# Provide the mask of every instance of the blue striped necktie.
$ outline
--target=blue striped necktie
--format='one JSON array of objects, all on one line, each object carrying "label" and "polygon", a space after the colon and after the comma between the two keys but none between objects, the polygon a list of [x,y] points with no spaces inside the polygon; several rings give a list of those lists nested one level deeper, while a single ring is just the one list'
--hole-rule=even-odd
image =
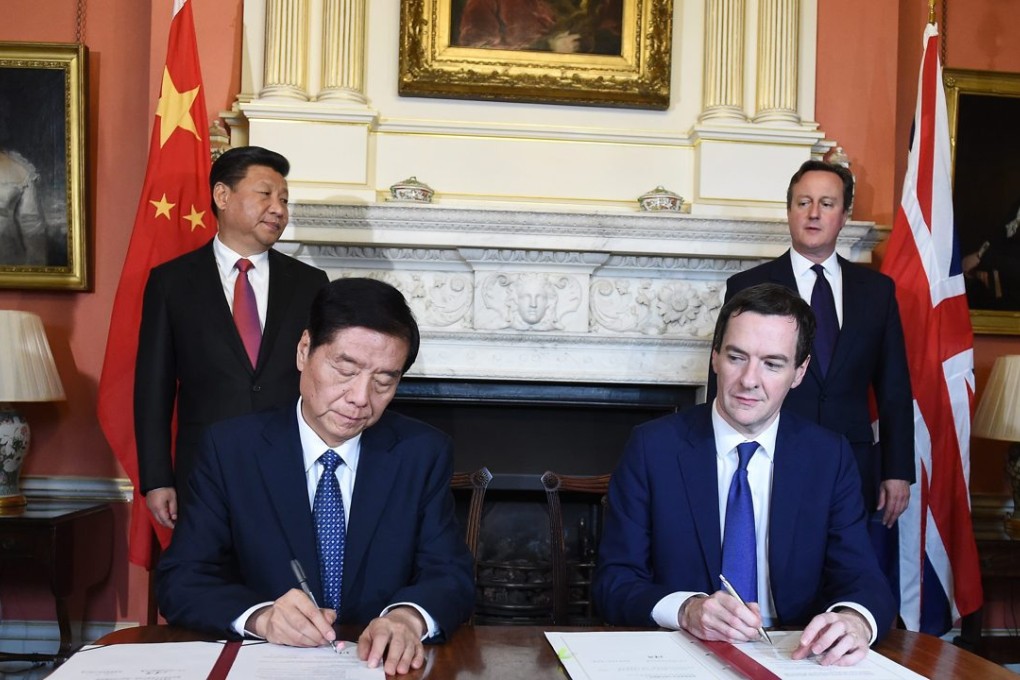
[{"label": "blue striped necktie", "polygon": [[734,472],[729,490],[725,516],[724,535],[722,549],[722,571],[724,575],[745,602],[757,602],[757,550],[753,506],[747,468],[749,461],[760,445],[756,442],[744,442],[737,446],[739,461],[737,470]]},{"label": "blue striped necktie", "polygon": [[319,480],[313,502],[313,515],[316,527],[320,570],[323,586],[323,606],[335,610],[339,616],[341,601],[341,591],[346,533],[344,506],[336,471],[343,461],[335,451],[328,450],[317,460],[323,467],[323,473]]}]

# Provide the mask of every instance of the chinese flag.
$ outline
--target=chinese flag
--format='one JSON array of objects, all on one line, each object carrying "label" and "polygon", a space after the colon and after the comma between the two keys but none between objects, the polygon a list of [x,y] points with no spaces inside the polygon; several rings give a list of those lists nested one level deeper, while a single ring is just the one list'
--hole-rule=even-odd
[{"label": "chinese flag", "polygon": [[204,97],[190,0],[175,0],[159,100],[157,105],[144,182],[114,304],[98,394],[98,419],[110,446],[135,487],[129,534],[129,560],[151,570],[153,529],[164,547],[169,543],[170,531],[155,524],[138,490],[138,467],[133,420],[133,388],[143,294],[150,268],[205,244],[215,234],[215,221],[211,213],[209,187],[210,149]]}]

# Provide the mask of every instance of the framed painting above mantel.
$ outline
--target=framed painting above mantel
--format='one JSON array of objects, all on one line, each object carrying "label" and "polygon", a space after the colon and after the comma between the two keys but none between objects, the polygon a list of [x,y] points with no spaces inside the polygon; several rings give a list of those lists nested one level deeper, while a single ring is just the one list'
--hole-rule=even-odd
[{"label": "framed painting above mantel", "polygon": [[405,0],[402,4],[398,92],[404,96],[414,96],[661,109],[669,107],[673,0]]},{"label": "framed painting above mantel", "polygon": [[86,229],[86,111],[87,99],[85,46],[77,43],[6,43],[0,43],[0,288],[72,290],[87,290],[89,286]]},{"label": "framed painting above mantel", "polygon": [[969,70],[947,69],[943,72],[952,147],[954,218],[957,227],[972,323],[976,333],[1020,335],[1020,200],[1020,74]]}]

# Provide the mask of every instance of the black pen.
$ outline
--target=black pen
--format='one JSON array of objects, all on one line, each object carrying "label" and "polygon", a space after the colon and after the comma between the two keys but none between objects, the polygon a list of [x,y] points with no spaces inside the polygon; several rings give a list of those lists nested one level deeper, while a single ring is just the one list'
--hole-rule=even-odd
[{"label": "black pen", "polygon": [[[299,561],[296,558],[291,560],[290,564],[293,572],[298,581],[300,588],[308,597],[316,608],[320,608],[314,595],[307,584],[307,579],[304,571]],[[329,643],[332,647],[335,653],[339,654],[338,642],[335,640]]]},{"label": "black pen", "polygon": [[[728,593],[739,601],[744,606],[749,608],[748,606],[729,582],[721,573],[720,575],[720,579],[723,586]],[[758,626],[758,631],[761,637],[765,639],[770,645],[774,644],[762,625]]]}]

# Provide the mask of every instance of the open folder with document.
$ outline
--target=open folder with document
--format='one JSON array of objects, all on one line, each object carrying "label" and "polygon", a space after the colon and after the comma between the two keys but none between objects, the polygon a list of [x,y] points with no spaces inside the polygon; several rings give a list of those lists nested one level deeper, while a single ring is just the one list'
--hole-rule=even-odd
[{"label": "open folder with document", "polygon": [[791,658],[802,631],[771,632],[774,645],[759,641],[737,644],[703,642],[684,632],[658,631],[620,631],[616,632],[545,632],[546,637],[572,680],[636,680],[681,678],[775,680],[827,680],[835,678],[853,678],[857,680],[924,680],[922,676],[871,650],[860,664],[849,667],[821,666],[812,658],[796,661]]}]

